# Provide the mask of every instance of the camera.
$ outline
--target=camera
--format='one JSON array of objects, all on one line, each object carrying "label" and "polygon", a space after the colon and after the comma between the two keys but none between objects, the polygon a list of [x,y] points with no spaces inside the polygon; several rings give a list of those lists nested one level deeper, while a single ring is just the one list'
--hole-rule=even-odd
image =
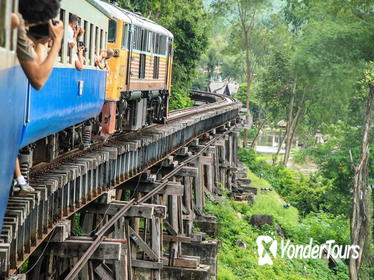
[{"label": "camera", "polygon": [[79,49],[83,48],[83,52],[86,52],[87,50],[87,49],[84,42],[80,41],[78,41],[78,49]]},{"label": "camera", "polygon": [[27,33],[28,35],[33,37],[38,40],[41,39],[45,38],[50,36],[49,24],[47,23],[42,23],[44,24],[40,24],[33,26],[30,27]]}]

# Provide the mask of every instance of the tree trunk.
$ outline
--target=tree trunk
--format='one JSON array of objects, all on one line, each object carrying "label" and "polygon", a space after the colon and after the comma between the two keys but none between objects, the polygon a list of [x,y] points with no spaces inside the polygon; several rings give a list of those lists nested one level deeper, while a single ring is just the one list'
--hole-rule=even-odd
[{"label": "tree trunk", "polygon": [[286,139],[286,133],[282,138],[282,140],[280,142],[276,153],[273,157],[273,164],[274,166],[277,162],[278,157],[281,150],[281,148],[283,145]]},{"label": "tree trunk", "polygon": [[[250,113],[250,98],[251,90],[252,78],[251,65],[249,57],[249,48],[246,52],[246,62],[247,80],[246,99],[246,125],[249,125],[250,123],[251,116]],[[244,131],[243,147],[245,148],[247,147],[248,139],[248,132],[246,128]]]},{"label": "tree trunk", "polygon": [[[288,107],[287,114],[287,118],[286,131],[285,135],[282,140],[279,146],[276,154],[273,158],[273,165],[275,165],[278,159],[279,154],[284,143],[290,137],[290,133],[293,113],[293,109],[295,100],[296,90],[297,83],[295,79],[295,81],[293,89],[291,93],[291,98]],[[286,143],[286,147],[287,149],[287,145]]]},{"label": "tree trunk", "polygon": [[293,138],[302,115],[303,115],[304,108],[304,104],[302,104],[300,108],[298,110],[295,117],[292,121],[292,124],[290,128],[290,132],[288,137],[287,138],[286,146],[283,164],[287,167],[288,162],[292,145]]},{"label": "tree trunk", "polygon": [[259,127],[257,132],[252,142],[251,148],[252,146],[253,150],[255,148],[257,139],[261,131],[265,125],[267,121],[267,119],[265,118]]},{"label": "tree trunk", "polygon": [[[245,53],[245,67],[247,84],[246,105],[247,114],[246,117],[246,124],[249,125],[251,124],[250,105],[250,99],[251,87],[253,75],[253,62],[250,56],[251,42],[250,33],[253,27],[256,10],[253,11],[251,22],[252,23],[248,24],[248,15],[249,17],[248,11],[243,5],[243,1],[237,1],[237,6],[240,22],[241,27],[241,31],[243,35],[243,46]],[[244,132],[243,143],[243,147],[246,148],[248,141],[248,132],[245,128]]]},{"label": "tree trunk", "polygon": [[353,280],[359,279],[359,273],[362,261],[362,258],[365,246],[368,239],[369,226],[368,192],[368,164],[370,139],[371,117],[374,99],[374,86],[370,86],[363,126],[363,131],[361,143],[361,155],[359,164],[354,168],[352,212],[351,223],[351,244],[360,246],[359,255],[357,259],[353,259],[350,255],[349,265],[350,277]]},{"label": "tree trunk", "polygon": [[305,94],[305,88],[304,90],[301,99],[300,104],[296,113],[295,117],[293,117],[293,106],[295,102],[296,93],[297,79],[295,79],[294,87],[292,93],[291,101],[290,103],[292,107],[289,109],[289,113],[287,126],[286,141],[285,153],[283,163],[286,167],[288,162],[291,148],[292,144],[293,137],[300,119],[303,113],[304,108]]}]

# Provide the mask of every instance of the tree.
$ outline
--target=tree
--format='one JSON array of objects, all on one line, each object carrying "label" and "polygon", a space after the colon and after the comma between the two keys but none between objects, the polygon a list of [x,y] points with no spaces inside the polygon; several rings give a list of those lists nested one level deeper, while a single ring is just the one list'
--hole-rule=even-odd
[{"label": "tree", "polygon": [[[226,14],[233,18],[233,27],[237,29],[239,35],[236,47],[242,52],[244,53],[245,69],[245,73],[247,86],[246,93],[247,125],[251,124],[250,102],[251,92],[253,82],[254,72],[257,65],[256,46],[258,46],[258,42],[256,42],[255,27],[259,27],[259,22],[258,14],[270,3],[266,0],[254,0],[250,1],[246,0],[217,0],[213,2],[213,6],[220,12],[225,11]],[[244,132],[243,146],[246,147],[248,141],[246,128]]]},{"label": "tree", "polygon": [[371,214],[369,213],[370,207],[368,207],[369,203],[368,190],[368,176],[369,160],[370,134],[372,127],[372,115],[374,104],[374,64],[372,61],[370,65],[371,69],[367,71],[365,77],[367,85],[368,91],[366,108],[363,120],[361,144],[361,154],[359,162],[354,166],[353,189],[353,200],[351,224],[351,243],[355,245],[359,245],[361,249],[359,256],[357,259],[350,258],[350,262],[349,264],[351,279],[358,279],[364,253],[364,248],[366,247],[369,234],[369,221]]},{"label": "tree", "polygon": [[[303,67],[305,71],[313,77],[314,84],[318,86],[318,94],[324,93],[335,101],[328,105],[334,106],[340,103],[346,93],[350,93],[350,100],[355,99],[358,92],[354,89],[361,79],[363,71],[374,58],[374,52],[372,46],[374,42],[374,14],[372,1],[360,0],[347,1],[329,0],[321,2],[307,0],[303,1],[289,0],[286,14],[297,31],[301,30],[303,40],[299,45],[299,53],[296,57],[304,57],[303,63],[299,63],[299,67]],[[352,155],[353,168],[352,197],[351,240],[352,245],[360,245],[361,249],[358,260],[350,259],[350,273],[351,279],[358,279],[369,236],[369,201],[367,197],[368,169],[371,120],[373,98],[372,79],[366,83],[366,103],[363,121],[353,122],[347,118],[352,118],[356,113],[346,116],[344,121],[351,124],[362,128],[360,156]],[[354,163],[354,158],[359,158],[358,163]],[[335,91],[337,87],[340,92]],[[348,112],[343,108],[343,112]]]}]

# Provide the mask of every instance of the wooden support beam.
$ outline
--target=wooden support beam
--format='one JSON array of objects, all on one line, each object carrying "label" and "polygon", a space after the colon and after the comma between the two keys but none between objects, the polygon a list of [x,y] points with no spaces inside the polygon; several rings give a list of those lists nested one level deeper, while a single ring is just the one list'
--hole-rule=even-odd
[{"label": "wooden support beam", "polygon": [[[200,263],[200,257],[190,256],[179,256],[179,257],[174,259],[173,262],[173,266],[176,267],[191,268],[193,269],[198,267]],[[168,260],[166,259],[164,259],[164,265],[167,265]]]},{"label": "wooden support beam", "polygon": [[165,226],[169,233],[173,236],[177,236],[178,233],[177,232],[170,223],[166,220],[163,221]]},{"label": "wooden support beam", "polygon": [[9,259],[10,255],[10,244],[8,243],[0,243],[0,278],[1,280],[3,276],[5,279],[5,277],[9,270],[10,263]]},{"label": "wooden support beam", "polygon": [[129,228],[130,234],[130,238],[147,254],[149,258],[155,261],[157,261],[159,260],[159,256],[149,247],[147,243],[143,241],[143,240],[139,235],[139,234],[134,231],[130,226]]},{"label": "wooden support beam", "polygon": [[194,177],[198,176],[198,169],[195,167],[186,166],[182,168],[176,175],[177,176],[185,177],[187,176]]},{"label": "wooden support beam", "polygon": [[53,235],[51,239],[51,242],[63,242],[67,239],[69,238],[71,231],[71,222],[70,220],[66,220],[61,222],[57,225],[56,226]]},{"label": "wooden support beam", "polygon": [[112,273],[109,269],[105,264],[101,264],[95,268],[95,272],[101,279],[110,280],[115,280]]},{"label": "wooden support beam", "polygon": [[[94,242],[93,238],[87,237],[74,237],[74,239],[65,240],[64,242],[51,242],[46,250],[45,255],[49,255],[53,254],[54,257],[67,258],[73,258],[75,257],[80,258],[84,253],[92,244]],[[119,240],[107,239],[101,243],[99,247],[92,256],[91,259],[100,260],[115,260],[119,261],[122,257],[122,247],[127,245],[125,240]],[[36,256],[40,253],[39,250],[35,254]]]},{"label": "wooden support beam", "polygon": [[[126,217],[137,217],[149,219],[158,218],[166,218],[166,206],[160,205],[146,204],[142,203],[137,205],[133,205],[124,215]],[[101,215],[105,214],[110,216],[114,215],[123,207],[127,204],[127,202],[121,201],[114,201],[109,205],[102,205],[96,204],[90,205],[84,209],[88,213],[101,214]]]},{"label": "wooden support beam", "polygon": [[[141,183],[135,183],[131,182],[133,183],[126,184],[122,187],[125,188],[135,190],[142,193],[149,193],[160,185],[160,183]],[[184,186],[182,184],[175,182],[170,182],[169,184],[162,189],[159,193],[159,194],[170,195],[182,196],[183,194],[183,190]]]},{"label": "wooden support beam", "polygon": [[132,267],[140,268],[151,269],[162,269],[163,267],[163,263],[159,262],[155,262],[140,260],[134,260],[133,258],[132,263]]}]

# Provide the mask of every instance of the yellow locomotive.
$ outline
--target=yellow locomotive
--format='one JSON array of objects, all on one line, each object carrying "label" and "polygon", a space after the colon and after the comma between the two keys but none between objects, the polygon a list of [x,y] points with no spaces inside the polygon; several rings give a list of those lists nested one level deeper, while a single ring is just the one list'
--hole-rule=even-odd
[{"label": "yellow locomotive", "polygon": [[110,17],[108,31],[108,38],[107,47],[114,51],[114,58],[108,60],[109,68],[104,106],[101,119],[102,133],[110,135],[117,131],[132,130],[137,130],[154,122],[161,123],[165,121],[167,116],[168,98],[171,88],[171,80],[173,53],[173,36],[168,30],[152,21],[141,16],[105,2],[99,1],[100,5]]}]

